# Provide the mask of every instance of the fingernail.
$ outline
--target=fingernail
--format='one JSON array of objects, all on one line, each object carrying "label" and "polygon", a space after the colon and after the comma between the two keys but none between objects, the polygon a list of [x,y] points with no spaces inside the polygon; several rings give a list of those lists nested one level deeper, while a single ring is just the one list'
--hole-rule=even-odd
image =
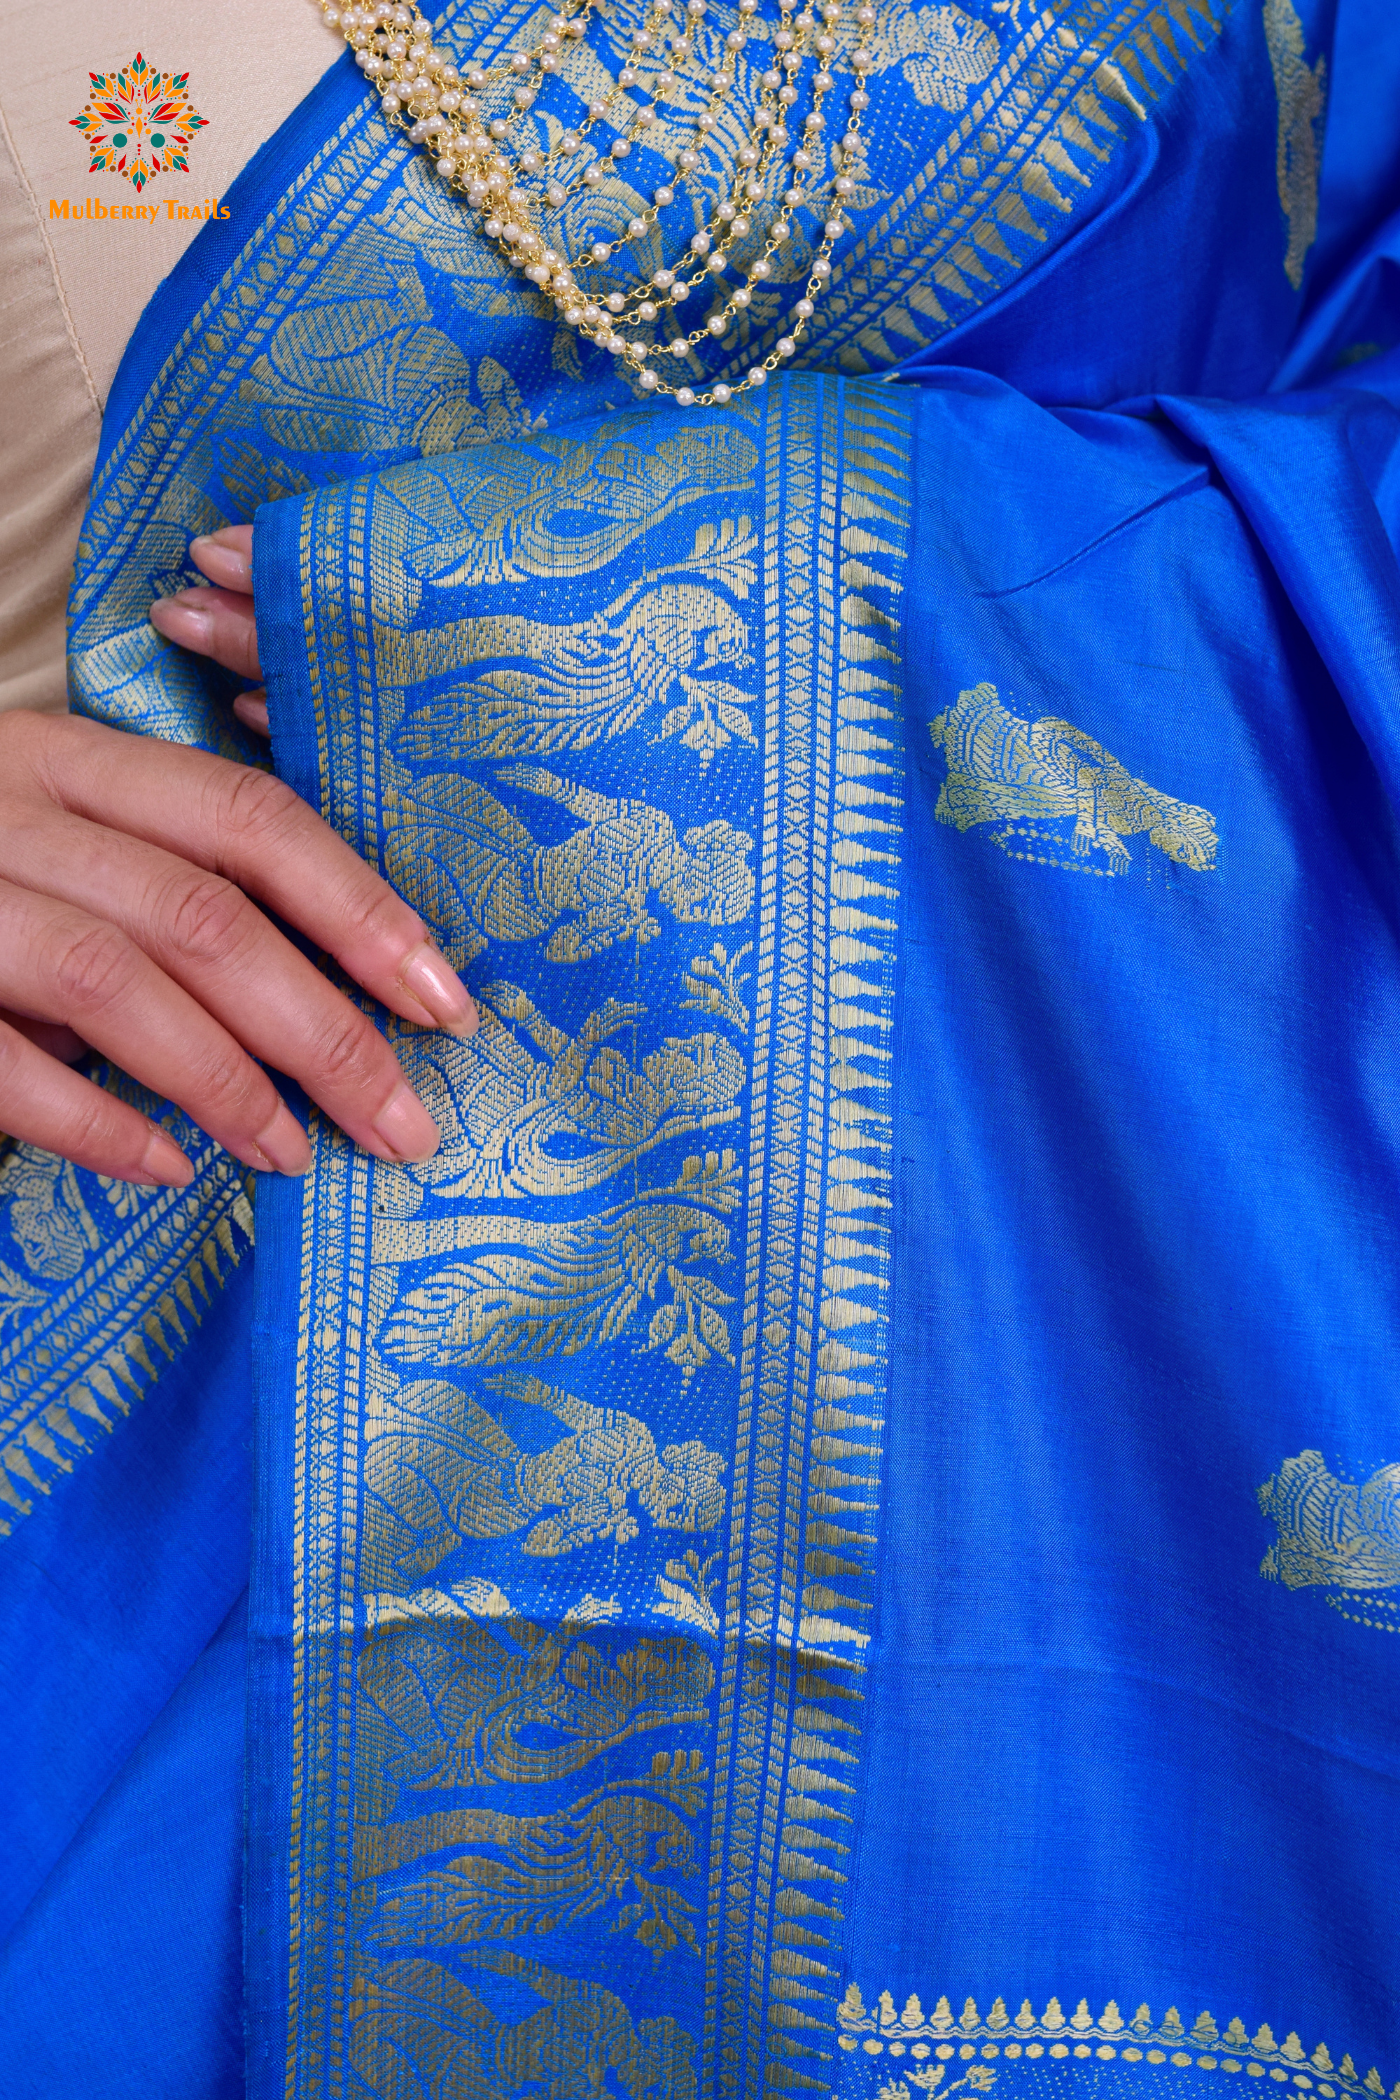
[{"label": "fingernail", "polygon": [[384,1155],[402,1161],[421,1161],[433,1156],[440,1142],[440,1134],[435,1123],[413,1090],[408,1085],[401,1085],[375,1119],[372,1127],[384,1150]]},{"label": "fingernail", "polygon": [[311,1150],[306,1134],[285,1104],[280,1104],[276,1115],[255,1140],[255,1150],[263,1155],[261,1160],[251,1160],[248,1164],[261,1165],[289,1176],[304,1176],[311,1166]]},{"label": "fingernail", "polygon": [[475,1031],[478,1018],[475,1003],[444,957],[429,943],[425,942],[411,954],[400,972],[400,980],[409,994],[425,1008],[437,1027],[464,1036]]},{"label": "fingernail", "polygon": [[222,543],[216,535],[201,535],[190,543],[190,554],[197,567],[225,587],[246,592],[251,589],[251,564],[238,550]]},{"label": "fingernail", "polygon": [[143,1155],[140,1176],[133,1176],[154,1185],[181,1187],[187,1186],[194,1178],[193,1165],[174,1141],[157,1125],[151,1122],[149,1139]]},{"label": "fingernail", "polygon": [[181,602],[178,597],[158,600],[152,604],[149,614],[150,622],[162,636],[183,646],[205,651],[212,636],[212,617],[207,611]]}]

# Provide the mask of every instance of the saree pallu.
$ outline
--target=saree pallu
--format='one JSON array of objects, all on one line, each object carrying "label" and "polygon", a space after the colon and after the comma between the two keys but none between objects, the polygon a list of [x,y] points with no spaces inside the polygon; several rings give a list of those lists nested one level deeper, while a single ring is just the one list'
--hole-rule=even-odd
[{"label": "saree pallu", "polygon": [[[14,1776],[16,1855],[0,2061],[15,2093],[223,2093],[239,2086],[235,1794],[250,1432],[254,1480],[245,1874],[248,2089],[389,2099],[973,2092],[1202,2094],[1237,2077],[1339,2100],[1397,2079],[1395,1238],[1397,416],[1385,214],[1361,215],[1306,310],[1307,159],[1330,24],[1273,9],[998,20],[891,19],[889,68],[928,152],[896,204],[875,196],[816,371],[704,417],[622,404],[611,365],[576,372],[523,294],[488,318],[479,250],[338,72],[255,165],[136,343],[118,387],[74,594],[74,687],[93,714],[238,752],[222,682],[143,625],[149,593],[184,579],[187,537],[255,508],[259,627],[279,768],[416,904],[479,994],[484,1026],[468,1044],[389,1026],[445,1137],[424,1168],[382,1167],[313,1117],[313,1177],[257,1187],[255,1293],[244,1180],[205,1143],[191,1192],[123,1191],[18,1147],[5,1164],[12,1615],[3,1668],[36,1741]],[[1184,178],[1228,157],[1258,281],[1206,250],[1202,290],[1165,265]],[[1312,390],[1262,394],[1306,337]],[[910,342],[923,333],[904,387],[866,376]]]}]

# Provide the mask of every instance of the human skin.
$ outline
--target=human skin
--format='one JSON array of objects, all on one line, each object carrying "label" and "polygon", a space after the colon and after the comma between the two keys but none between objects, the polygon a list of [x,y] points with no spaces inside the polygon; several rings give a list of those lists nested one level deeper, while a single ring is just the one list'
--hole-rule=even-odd
[{"label": "human skin", "polygon": [[[261,770],[82,720],[19,710],[0,716],[0,1129],[111,1177],[151,1185],[185,1185],[194,1169],[169,1132],[69,1067],[89,1047],[183,1110],[241,1162],[297,1175],[310,1166],[309,1141],[262,1065],[287,1073],[356,1142],[383,1159],[424,1160],[436,1150],[440,1134],[374,1023],[278,929],[259,904],[326,953],[371,996],[411,1023],[464,1035],[476,1028],[476,1007],[416,913],[287,786]],[[170,638],[256,676],[249,570],[251,527],[195,543],[194,558],[221,588],[185,592],[152,608],[153,623]],[[266,709],[244,699],[237,712],[265,733]]]}]

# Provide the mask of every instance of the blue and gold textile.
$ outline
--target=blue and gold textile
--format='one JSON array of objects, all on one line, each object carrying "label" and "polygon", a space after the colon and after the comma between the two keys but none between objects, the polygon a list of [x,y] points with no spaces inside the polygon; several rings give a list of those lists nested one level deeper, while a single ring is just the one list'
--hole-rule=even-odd
[{"label": "blue and gold textile", "polygon": [[[867,155],[807,368],[707,415],[646,402],[511,282],[340,66],[253,164],[143,324],[115,389],[72,602],[77,704],[102,719],[248,756],[221,676],[153,635],[149,596],[189,580],[188,537],[256,512],[257,607],[278,767],[422,911],[479,995],[484,1026],[468,1043],[388,1025],[445,1138],[424,1168],[377,1165],[313,1116],[314,1174],[256,1189],[256,1245],[243,1177],[204,1143],[191,1192],[132,1192],[16,1147],[3,1163],[5,1688],[35,1723],[11,1776],[13,1928],[0,1972],[0,2090],[189,2099],[239,2090],[237,1913],[228,1886],[250,1439],[256,1508],[247,1630],[246,2077],[255,2100],[740,2100],[1004,2092],[1013,2100],[1202,2100],[1235,2078],[1322,2100],[1400,2093],[1396,1039],[1400,1013],[1400,304],[1394,296],[1393,29],[1373,7],[1189,0],[890,5]],[[204,1818],[172,1847],[123,1852],[113,1833],[204,1761]],[[441,19],[459,54],[507,47],[531,13],[474,3]],[[742,364],[779,329],[784,288],[755,297]],[[640,193],[616,173],[595,198],[600,227],[627,221]],[[86,1989],[77,2013],[60,1951],[80,1917]],[[140,1983],[163,1936],[160,2011]],[[640,12],[608,9],[619,52]]]}]

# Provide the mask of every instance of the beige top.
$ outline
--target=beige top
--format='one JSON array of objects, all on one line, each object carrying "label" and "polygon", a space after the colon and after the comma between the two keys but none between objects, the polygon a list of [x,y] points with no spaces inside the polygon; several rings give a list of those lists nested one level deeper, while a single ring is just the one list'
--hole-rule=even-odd
[{"label": "beige top", "polygon": [[[60,710],[66,705],[64,607],[108,389],[143,308],[204,221],[169,216],[165,200],[196,207],[225,193],[245,164],[303,98],[342,48],[309,0],[233,0],[233,5],[192,7],[184,0],[0,0],[6,64],[0,74],[0,446],[0,708],[27,706]],[[90,95],[89,73],[117,72],[139,53],[162,72],[188,74],[188,94],[205,122],[190,144],[188,172],[156,175],[140,194],[122,174],[90,171],[83,135],[71,125]],[[142,204],[155,218],[73,218],[89,197],[105,207]],[[50,202],[71,206],[67,220],[51,213]]]}]

